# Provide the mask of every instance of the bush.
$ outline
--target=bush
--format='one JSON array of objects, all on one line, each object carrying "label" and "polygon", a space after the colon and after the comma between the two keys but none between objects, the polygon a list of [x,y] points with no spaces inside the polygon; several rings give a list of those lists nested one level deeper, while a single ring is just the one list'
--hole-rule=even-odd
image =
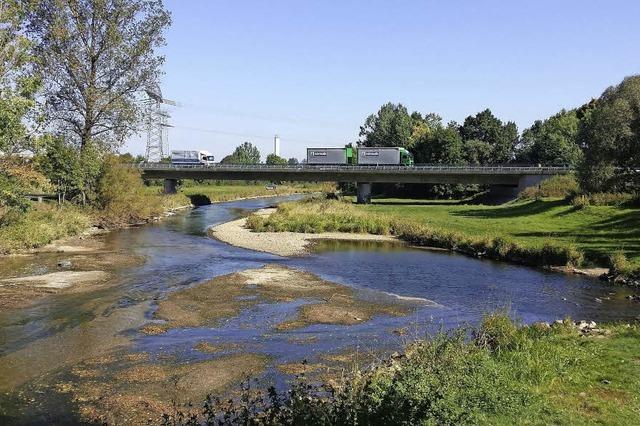
[{"label": "bush", "polygon": [[15,216],[13,220],[0,228],[0,253],[10,253],[20,250],[29,249],[45,245],[57,239],[79,234],[90,225],[89,217],[80,210],[71,206],[60,207],[43,204],[36,206],[25,214]]},{"label": "bush", "polygon": [[539,185],[526,188],[519,194],[519,198],[526,200],[527,199],[536,199],[548,197],[551,198],[567,198],[579,192],[579,186],[575,177],[572,173],[565,175],[558,175],[543,181]]},{"label": "bush", "polygon": [[164,209],[160,197],[149,193],[144,185],[139,171],[123,166],[120,159],[115,156],[108,156],[105,161],[98,183],[95,216],[99,226],[112,227],[143,222],[162,213]]},{"label": "bush", "polygon": [[515,348],[516,338],[518,332],[518,328],[514,321],[506,314],[500,313],[488,314],[483,318],[480,326],[475,332],[474,338],[477,345],[487,348],[492,351],[497,351]]}]

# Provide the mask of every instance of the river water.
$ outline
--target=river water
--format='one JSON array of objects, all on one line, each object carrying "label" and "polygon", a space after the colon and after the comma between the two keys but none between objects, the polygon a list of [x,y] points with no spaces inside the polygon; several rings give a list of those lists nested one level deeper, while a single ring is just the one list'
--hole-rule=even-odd
[{"label": "river water", "polygon": [[[117,269],[108,285],[86,292],[70,292],[44,298],[27,308],[0,317],[0,419],[29,423],[22,405],[27,401],[38,401],[29,413],[49,416],[36,419],[77,421],[66,411],[72,409],[66,398],[47,387],[81,360],[121,347],[132,353],[146,352],[156,357],[169,355],[180,362],[190,362],[218,356],[193,350],[194,344],[204,339],[233,344],[241,351],[252,351],[269,355],[271,367],[263,374],[263,381],[281,385],[286,378],[273,366],[284,363],[316,359],[323,354],[334,353],[400,350],[404,343],[430,329],[477,322],[487,312],[504,309],[523,322],[550,321],[566,317],[599,321],[632,320],[640,314],[640,305],[626,300],[629,289],[608,286],[595,279],[544,272],[536,269],[471,258],[446,252],[415,249],[397,245],[321,243],[314,254],[306,257],[285,258],[230,246],[206,237],[207,228],[282,200],[281,198],[245,200],[205,206],[173,216],[158,224],[112,232],[102,237],[110,251],[144,257],[144,263]],[[137,329],[152,318],[155,302],[170,292],[222,275],[272,263],[310,272],[327,280],[353,287],[361,298],[379,300],[396,296],[428,299],[438,305],[416,308],[408,316],[381,316],[355,326],[313,325],[300,329],[276,332],[272,324],[293,314],[302,302],[258,304],[214,328],[175,329],[160,335],[144,335]],[[43,273],[53,269],[63,254],[49,254],[0,264],[0,278],[20,274]]]}]

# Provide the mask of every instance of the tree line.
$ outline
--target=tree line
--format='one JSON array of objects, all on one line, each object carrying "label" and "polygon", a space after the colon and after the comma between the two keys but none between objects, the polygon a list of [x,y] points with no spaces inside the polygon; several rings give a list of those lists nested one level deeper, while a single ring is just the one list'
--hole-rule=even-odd
[{"label": "tree line", "polygon": [[407,148],[414,156],[416,163],[458,165],[489,165],[523,163],[538,165],[567,165],[577,168],[581,188],[587,192],[637,192],[640,188],[640,76],[626,77],[621,83],[607,89],[598,99],[594,99],[579,107],[568,110],[563,109],[549,118],[536,121],[520,134],[514,122],[503,122],[488,109],[467,117],[462,124],[452,121],[445,123],[440,115],[433,113],[423,114],[416,112],[410,113],[403,104],[388,103],[366,119],[360,130],[358,146],[398,146]]}]

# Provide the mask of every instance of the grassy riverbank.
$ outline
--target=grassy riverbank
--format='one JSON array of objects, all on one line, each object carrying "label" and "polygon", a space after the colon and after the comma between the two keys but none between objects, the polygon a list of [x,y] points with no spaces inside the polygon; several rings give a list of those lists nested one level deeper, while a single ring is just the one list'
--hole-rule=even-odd
[{"label": "grassy riverbank", "polygon": [[296,382],[288,392],[275,398],[272,393],[261,398],[251,391],[243,404],[230,408],[226,406],[215,407],[212,411],[219,416],[226,413],[236,420],[259,417],[268,424],[634,424],[640,412],[640,373],[637,354],[640,347],[640,328],[636,325],[577,325],[568,320],[554,325],[540,324],[520,327],[504,314],[486,316],[480,327],[469,329],[462,328],[449,333],[441,333],[408,346],[405,353],[381,362],[373,369],[359,370],[335,380],[331,386],[317,386],[307,379]]},{"label": "grassy riverbank", "polygon": [[331,231],[391,234],[416,245],[442,247],[462,252],[539,266],[594,265],[609,266],[609,257],[621,251],[629,260],[634,268],[640,266],[640,209],[610,206],[587,206],[579,209],[562,200],[542,199],[497,206],[462,205],[463,204],[404,200],[378,200],[370,205],[355,205],[351,201],[317,200],[282,204],[276,213],[268,217],[251,216],[248,222],[251,228],[258,231],[324,232]]},{"label": "grassy riverbank", "polygon": [[312,184],[298,184],[277,186],[273,189],[267,189],[264,183],[248,184],[229,184],[186,186],[176,194],[170,195],[162,194],[162,188],[158,186],[144,187],[134,175],[126,188],[127,182],[114,184],[105,198],[109,200],[102,206],[83,207],[69,203],[59,206],[53,203],[34,204],[24,213],[14,214],[10,217],[0,214],[0,255],[14,253],[39,247],[50,243],[55,240],[77,235],[88,229],[92,225],[111,229],[146,222],[168,211],[193,204],[231,200],[251,197],[285,195],[294,193],[317,192],[324,189],[324,185]]}]

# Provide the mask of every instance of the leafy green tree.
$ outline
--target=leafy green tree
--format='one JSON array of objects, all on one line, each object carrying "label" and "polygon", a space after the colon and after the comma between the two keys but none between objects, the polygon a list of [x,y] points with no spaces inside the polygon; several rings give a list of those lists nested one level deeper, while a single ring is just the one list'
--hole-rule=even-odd
[{"label": "leafy green tree", "polygon": [[287,159],[280,157],[273,153],[272,153],[267,156],[266,160],[266,164],[269,165],[286,165],[287,163]]},{"label": "leafy green tree", "polygon": [[232,156],[234,155],[227,155],[220,160],[220,164],[235,164],[235,158]]},{"label": "leafy green tree", "polygon": [[455,165],[464,163],[463,150],[463,141],[458,131],[458,127],[455,122],[451,122],[445,127],[440,124],[422,135],[420,139],[417,140],[412,149],[416,163],[437,164],[444,164]]},{"label": "leafy green tree", "polygon": [[[228,160],[230,164],[258,164],[260,161],[260,153],[257,147],[249,142],[244,142],[235,149]],[[224,160],[222,161],[226,160],[226,156]]]},{"label": "leafy green tree", "polygon": [[558,165],[562,164],[577,165],[582,157],[582,152],[578,144],[578,126],[580,121],[576,110],[567,111],[563,109],[558,113],[544,121],[538,120],[529,128],[523,132],[517,155],[517,161],[546,165]]},{"label": "leafy green tree", "polygon": [[414,123],[405,106],[399,104],[387,103],[381,107],[378,112],[367,117],[364,124],[360,129],[360,139],[357,145],[364,146],[388,146],[407,147],[411,146]]},{"label": "leafy green tree", "polygon": [[507,162],[511,160],[513,156],[514,148],[518,138],[518,133],[516,124],[512,122],[504,123],[493,115],[489,108],[473,116],[468,116],[460,128],[460,132],[464,141],[479,140],[487,143],[492,147],[492,152],[490,164],[498,164]]},{"label": "leafy green tree", "polygon": [[95,193],[101,171],[103,154],[94,146],[89,144],[84,151],[80,151],[70,144],[65,143],[64,138],[47,135],[42,137],[40,143],[41,149],[35,160],[39,168],[49,179],[61,195],[62,200],[77,199],[83,203],[92,198]]},{"label": "leafy green tree", "polygon": [[96,0],[92,1],[40,0],[32,3],[33,7],[28,16],[28,33],[35,41],[34,52],[38,60],[37,69],[44,81],[44,93],[47,116],[70,142],[76,143],[82,151],[92,142],[110,148],[117,146],[135,129],[141,117],[142,105],[137,101],[142,90],[158,81],[164,59],[157,51],[165,44],[163,33],[170,23],[170,15],[164,8],[162,0]]},{"label": "leafy green tree", "polygon": [[640,75],[624,78],[619,85],[608,88],[597,101],[594,107],[585,113],[579,127],[578,138],[580,145],[584,147],[584,159],[579,169],[579,177],[582,189],[589,192],[607,191],[628,192],[640,192]]},{"label": "leafy green tree", "polygon": [[493,148],[491,144],[482,140],[472,139],[464,142],[464,156],[467,163],[475,166],[491,164],[493,159]]},{"label": "leafy green tree", "polygon": [[293,157],[287,160],[287,164],[290,165],[298,165],[299,163],[298,159]]},{"label": "leafy green tree", "polygon": [[24,124],[24,118],[35,106],[34,95],[39,86],[39,80],[33,77],[29,72],[29,67],[32,61],[29,51],[29,42],[22,32],[23,21],[25,16],[25,3],[19,0],[3,0],[0,5],[0,152],[7,154],[15,153],[27,147],[27,130]]}]

